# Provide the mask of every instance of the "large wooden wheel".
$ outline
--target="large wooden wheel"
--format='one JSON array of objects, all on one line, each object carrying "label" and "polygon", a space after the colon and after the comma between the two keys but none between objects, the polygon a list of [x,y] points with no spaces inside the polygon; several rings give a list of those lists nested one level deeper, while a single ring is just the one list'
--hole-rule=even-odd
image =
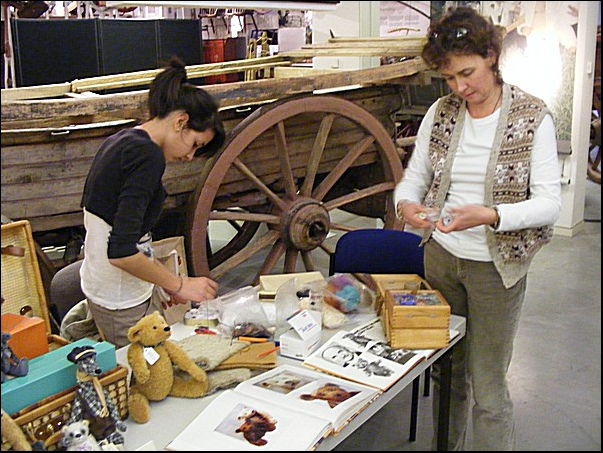
[{"label": "large wooden wheel", "polygon": [[[333,253],[324,243],[331,229],[346,231],[354,229],[351,225],[333,222],[331,215],[336,209],[381,218],[385,228],[397,228],[401,226],[395,215],[392,192],[403,173],[402,163],[391,136],[380,121],[356,103],[334,96],[311,96],[292,98],[263,106],[242,121],[230,132],[222,149],[205,167],[187,217],[186,234],[188,252],[192,275],[209,275],[216,279],[253,257],[263,255],[254,282],[263,274],[296,272],[299,256],[306,271],[315,270],[311,253]],[[212,237],[214,221],[233,226],[233,236],[219,249],[214,245],[219,241]]]}]

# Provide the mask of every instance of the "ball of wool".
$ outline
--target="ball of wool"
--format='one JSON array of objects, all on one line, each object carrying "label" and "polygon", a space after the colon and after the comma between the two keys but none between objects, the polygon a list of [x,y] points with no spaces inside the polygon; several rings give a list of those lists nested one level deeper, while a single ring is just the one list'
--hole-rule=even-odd
[{"label": "ball of wool", "polygon": [[353,285],[348,285],[343,288],[335,294],[338,298],[346,302],[342,304],[341,311],[346,313],[356,309],[360,302],[360,292]]}]

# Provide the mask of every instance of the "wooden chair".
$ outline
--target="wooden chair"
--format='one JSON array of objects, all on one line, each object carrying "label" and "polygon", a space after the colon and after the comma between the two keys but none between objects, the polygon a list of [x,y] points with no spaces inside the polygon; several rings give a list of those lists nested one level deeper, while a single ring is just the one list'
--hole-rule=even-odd
[{"label": "wooden chair", "polygon": [[[417,274],[424,278],[423,248],[418,246],[422,238],[410,232],[374,228],[376,229],[361,229],[347,232],[340,237],[336,245],[334,252],[330,257],[329,268],[330,276],[336,273],[369,274]],[[418,397],[420,389],[420,375],[413,381],[412,392],[411,415],[409,440],[413,443],[416,439],[418,408]],[[424,373],[424,396],[430,396],[430,367]]]}]

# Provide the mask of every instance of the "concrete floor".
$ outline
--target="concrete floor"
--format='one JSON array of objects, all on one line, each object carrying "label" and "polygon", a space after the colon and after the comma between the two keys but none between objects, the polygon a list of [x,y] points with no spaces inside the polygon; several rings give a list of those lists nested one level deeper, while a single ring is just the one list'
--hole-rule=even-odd
[{"label": "concrete floor", "polygon": [[[587,180],[584,230],[571,238],[555,236],[550,244],[542,249],[536,257],[529,273],[528,287],[509,375],[511,392],[515,405],[517,424],[517,449],[533,451],[601,451],[601,186]],[[338,447],[339,451],[424,451],[430,449],[432,433],[430,397],[420,397],[418,434],[415,442],[408,442],[411,388],[408,388]],[[238,267],[219,280],[223,292],[229,288],[238,288],[247,284],[257,269],[251,261]],[[318,263],[323,275],[328,276],[328,259],[323,259]],[[367,224],[359,218],[359,226],[374,227],[374,220]]]}]

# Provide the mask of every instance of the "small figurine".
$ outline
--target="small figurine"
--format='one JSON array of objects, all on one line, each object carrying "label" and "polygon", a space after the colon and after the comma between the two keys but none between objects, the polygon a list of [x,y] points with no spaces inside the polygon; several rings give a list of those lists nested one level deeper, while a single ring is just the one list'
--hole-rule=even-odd
[{"label": "small figurine", "polygon": [[61,439],[60,444],[67,451],[101,451],[102,449],[94,437],[89,430],[89,420],[84,419],[82,420],[73,422],[63,427],[61,431],[63,436]]},{"label": "small figurine", "polygon": [[74,348],[67,356],[68,360],[76,364],[78,369],[77,374],[77,389],[68,425],[86,418],[90,421],[89,431],[99,442],[106,441],[117,446],[124,446],[124,436],[120,433],[126,431],[126,425],[122,420],[119,412],[107,390],[103,388],[97,376],[102,373],[97,361],[97,354],[93,346],[83,346]]},{"label": "small figurine", "polygon": [[11,334],[7,332],[1,332],[1,383],[5,382],[7,375],[11,375],[16,377],[27,376],[29,369],[29,361],[26,357],[18,358],[14,353],[8,343],[11,337]]}]

